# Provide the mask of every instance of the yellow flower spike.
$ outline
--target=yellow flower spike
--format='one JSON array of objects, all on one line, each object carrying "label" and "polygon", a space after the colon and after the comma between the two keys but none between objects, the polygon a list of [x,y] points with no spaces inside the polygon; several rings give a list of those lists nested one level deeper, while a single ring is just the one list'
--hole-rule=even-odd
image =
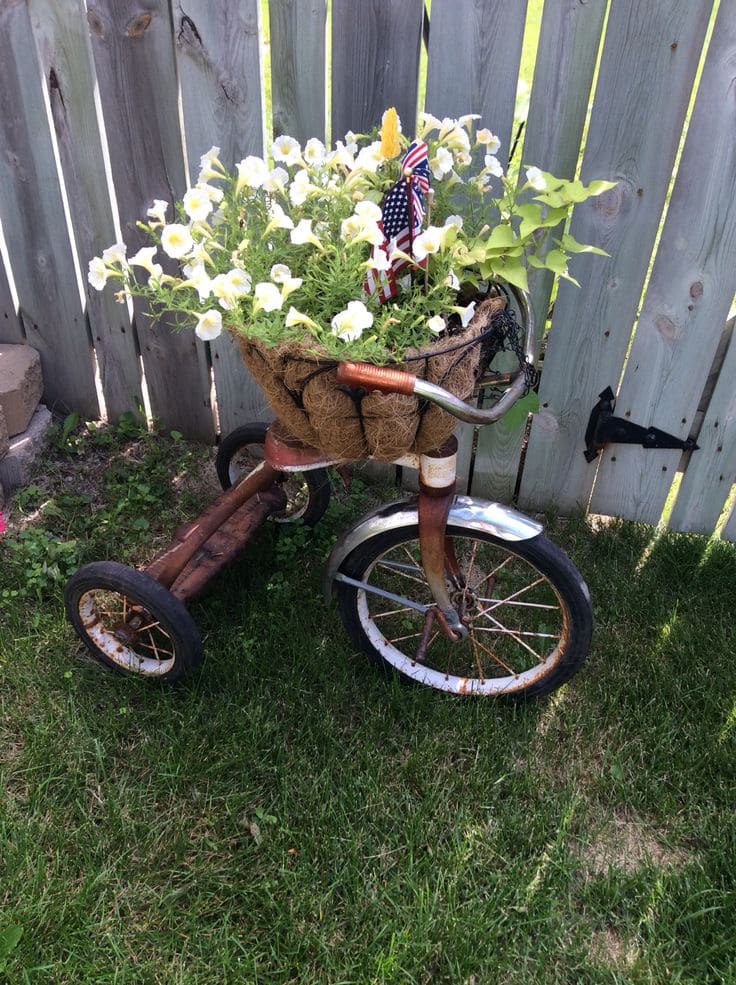
[{"label": "yellow flower spike", "polygon": [[399,155],[401,148],[399,137],[398,115],[395,108],[391,107],[386,111],[381,129],[381,153],[384,159],[391,159]]}]

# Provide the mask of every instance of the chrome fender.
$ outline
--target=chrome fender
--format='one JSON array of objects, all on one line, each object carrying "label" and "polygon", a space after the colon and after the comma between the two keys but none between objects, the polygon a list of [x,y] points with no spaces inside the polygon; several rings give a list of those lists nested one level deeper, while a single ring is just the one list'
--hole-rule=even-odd
[{"label": "chrome fender", "polygon": [[[463,526],[470,530],[482,531],[509,542],[532,539],[543,531],[543,525],[506,505],[465,496],[456,496],[449,513],[448,524]],[[339,538],[328,559],[325,584],[325,597],[328,603],[332,596],[334,578],[346,558],[360,545],[375,535],[386,531],[418,524],[417,504],[404,499],[380,507],[368,514]]]}]

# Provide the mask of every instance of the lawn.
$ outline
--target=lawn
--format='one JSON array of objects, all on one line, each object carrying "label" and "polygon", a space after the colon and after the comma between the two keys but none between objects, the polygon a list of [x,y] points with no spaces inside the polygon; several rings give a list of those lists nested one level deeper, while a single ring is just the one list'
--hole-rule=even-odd
[{"label": "lawn", "polygon": [[733,928],[736,924],[734,765],[736,631],[733,620],[736,548],[703,538],[653,534],[652,528],[619,522],[592,528],[579,519],[550,525],[590,582],[597,622],[593,652],[584,670],[553,698],[529,706],[454,700],[385,679],[351,648],[334,611],[320,600],[324,554],[348,518],[362,512],[377,493],[360,484],[350,500],[340,491],[320,528],[264,529],[252,554],[224,575],[193,611],[206,639],[204,669],[186,685],[169,690],[110,674],[86,659],[63,617],[62,580],[80,562],[108,557],[135,564],[150,557],[180,521],[214,490],[210,453],[175,438],[141,434],[129,419],[121,429],[60,432],[36,482],[9,505],[11,526],[0,548],[0,771],[4,796],[0,810],[0,981],[11,983],[351,983],[734,982]]}]

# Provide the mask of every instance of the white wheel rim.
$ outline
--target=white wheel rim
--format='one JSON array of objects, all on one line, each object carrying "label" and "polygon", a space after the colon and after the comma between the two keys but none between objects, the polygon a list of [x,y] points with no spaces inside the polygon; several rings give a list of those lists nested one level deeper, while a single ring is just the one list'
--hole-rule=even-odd
[{"label": "white wheel rim", "polygon": [[[489,599],[489,605],[481,605],[481,613],[489,622],[489,629],[472,626],[470,637],[481,632],[489,637],[507,635],[532,651],[537,659],[537,664],[517,673],[508,673],[503,676],[464,676],[437,669],[419,661],[416,657],[403,652],[384,633],[374,619],[379,617],[379,613],[371,613],[368,596],[377,603],[381,599],[363,589],[357,591],[356,605],[359,621],[370,643],[384,660],[404,676],[417,682],[452,694],[489,696],[522,692],[544,679],[561,660],[569,634],[569,622],[567,610],[555,586],[522,558],[507,549],[508,553],[535,573],[536,579],[550,589],[556,599],[559,610],[559,633],[530,633],[510,629],[493,614],[503,607],[528,605],[529,608],[553,608],[544,604],[522,602],[521,597],[528,589],[517,593],[517,599]],[[526,641],[536,636],[540,639],[559,640],[552,650],[542,659]],[[398,543],[377,557],[363,576],[363,582],[369,582],[374,571],[384,560],[403,545]],[[406,635],[401,641],[413,640],[418,644],[422,627],[420,621],[416,627],[421,631]],[[406,578],[424,580],[423,572],[419,569],[412,574],[407,573]],[[463,540],[477,540],[473,538],[452,537],[455,544]],[[467,641],[451,646],[465,647]],[[393,613],[389,610],[383,614],[389,616]],[[437,626],[437,635],[442,630]],[[487,646],[480,644],[488,652]]]},{"label": "white wheel rim", "polygon": [[[91,590],[83,594],[78,603],[78,612],[88,638],[104,655],[111,662],[123,670],[149,677],[161,677],[170,672],[176,661],[175,646],[169,635],[151,615],[149,623],[145,623],[136,629],[136,635],[140,636],[137,645],[144,650],[151,649],[151,655],[139,652],[130,645],[126,644],[123,634],[112,625],[110,617],[98,603],[96,592],[104,592],[120,599],[121,623],[125,618],[126,606],[137,605],[120,593],[101,588]],[[161,640],[160,636],[165,636],[171,649]]]}]

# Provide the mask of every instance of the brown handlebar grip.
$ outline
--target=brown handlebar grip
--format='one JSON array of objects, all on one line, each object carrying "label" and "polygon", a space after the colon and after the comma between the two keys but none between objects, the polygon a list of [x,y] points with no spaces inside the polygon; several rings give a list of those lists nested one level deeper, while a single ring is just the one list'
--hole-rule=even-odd
[{"label": "brown handlebar grip", "polygon": [[356,387],[363,387],[368,390],[378,390],[385,393],[396,393],[408,395],[413,395],[416,376],[401,371],[384,367],[378,367],[371,364],[347,361],[338,364],[336,376],[338,383],[345,384]]}]

